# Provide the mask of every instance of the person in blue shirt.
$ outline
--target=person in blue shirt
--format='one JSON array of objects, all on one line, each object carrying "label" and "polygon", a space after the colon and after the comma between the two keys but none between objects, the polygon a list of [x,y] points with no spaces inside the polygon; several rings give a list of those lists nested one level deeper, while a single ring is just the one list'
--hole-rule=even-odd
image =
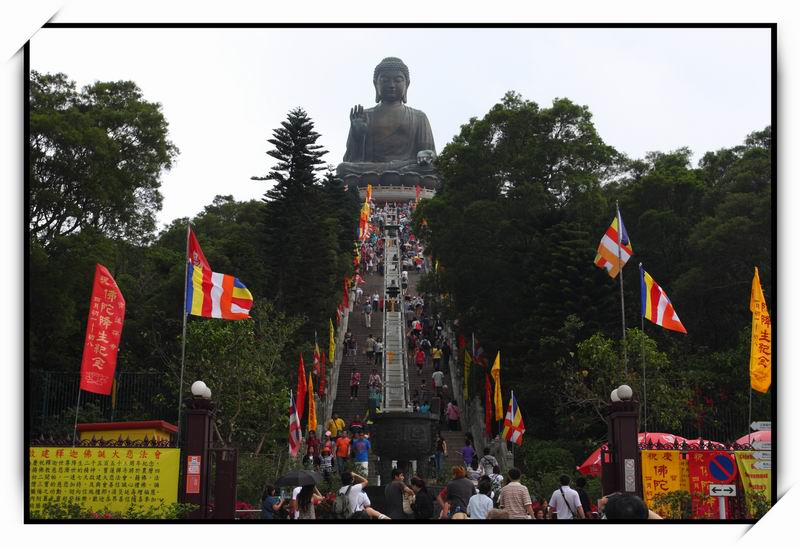
[{"label": "person in blue shirt", "polygon": [[422,413],[429,413],[430,411],[430,405],[428,401],[425,401],[420,407],[419,411]]},{"label": "person in blue shirt", "polygon": [[263,491],[262,500],[262,505],[261,518],[269,520],[278,519],[275,514],[282,508],[284,500],[279,495],[276,488],[271,485],[267,485]]},{"label": "person in blue shirt", "polygon": [[363,430],[358,433],[357,438],[353,440],[351,447],[354,463],[362,469],[358,473],[366,477],[368,476],[368,466],[369,450],[371,449],[371,445],[369,439],[365,437]]}]

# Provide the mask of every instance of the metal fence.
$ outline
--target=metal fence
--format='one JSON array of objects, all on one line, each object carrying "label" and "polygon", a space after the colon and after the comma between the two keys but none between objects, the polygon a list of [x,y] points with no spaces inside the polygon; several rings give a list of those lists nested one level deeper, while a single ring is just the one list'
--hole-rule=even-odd
[{"label": "metal fence", "polygon": [[[160,372],[117,372],[116,397],[81,392],[79,421],[165,420],[171,422],[176,420],[177,398],[164,384],[165,374]],[[62,437],[65,431],[72,432],[80,378],[79,372],[31,370],[28,400],[30,419],[30,437]]]}]

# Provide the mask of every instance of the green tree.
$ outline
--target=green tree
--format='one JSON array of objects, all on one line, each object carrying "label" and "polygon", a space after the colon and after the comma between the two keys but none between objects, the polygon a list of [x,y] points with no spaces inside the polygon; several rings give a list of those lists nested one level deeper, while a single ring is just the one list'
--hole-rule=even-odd
[{"label": "green tree", "polygon": [[143,242],[155,228],[155,214],[161,208],[160,177],[162,171],[170,168],[178,150],[167,138],[168,126],[159,104],[146,101],[137,85],[131,81],[99,82],[86,86],[79,92],[65,74],[41,74],[32,70],[30,81],[30,193],[29,226],[32,237],[48,248],[56,238],[90,228],[112,237],[123,237],[136,242]]},{"label": "green tree", "polygon": [[192,318],[188,325],[186,367],[184,376],[185,390],[196,380],[203,380],[211,390],[215,408],[214,430],[219,440],[224,444],[259,450],[267,443],[274,443],[276,437],[285,431],[286,410],[289,398],[287,379],[290,367],[283,361],[282,356],[300,322],[296,318],[286,317],[263,300],[255,304],[251,313],[254,319],[237,321]]}]

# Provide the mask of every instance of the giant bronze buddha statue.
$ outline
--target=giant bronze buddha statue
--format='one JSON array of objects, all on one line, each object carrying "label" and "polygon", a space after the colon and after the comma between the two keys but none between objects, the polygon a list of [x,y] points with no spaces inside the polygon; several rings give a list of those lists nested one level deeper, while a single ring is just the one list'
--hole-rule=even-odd
[{"label": "giant bronze buddha statue", "polygon": [[389,57],[382,60],[374,70],[373,79],[378,106],[366,109],[358,104],[350,110],[350,129],[343,163],[337,165],[337,175],[342,178],[358,178],[360,187],[363,178],[380,179],[382,184],[394,184],[386,181],[398,181],[406,175],[419,179],[433,179],[432,162],[435,156],[435,145],[430,125],[424,112],[405,106],[410,79],[408,67],[399,58]]}]

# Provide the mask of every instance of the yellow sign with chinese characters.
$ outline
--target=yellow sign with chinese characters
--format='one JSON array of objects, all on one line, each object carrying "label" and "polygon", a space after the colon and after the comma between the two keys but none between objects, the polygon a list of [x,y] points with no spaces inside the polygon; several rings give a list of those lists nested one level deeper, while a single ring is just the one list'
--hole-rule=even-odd
[{"label": "yellow sign with chinese characters", "polygon": [[180,454],[179,448],[104,447],[79,447],[30,447],[29,452],[30,474],[29,494],[30,512],[37,512],[47,503],[74,503],[94,511],[108,510],[114,512],[124,512],[132,506],[142,509],[177,503]]},{"label": "yellow sign with chinese characters", "polygon": [[682,474],[680,452],[664,450],[641,450],[641,456],[644,500],[648,507],[652,507],[653,499],[655,495],[681,490],[686,477]]}]

